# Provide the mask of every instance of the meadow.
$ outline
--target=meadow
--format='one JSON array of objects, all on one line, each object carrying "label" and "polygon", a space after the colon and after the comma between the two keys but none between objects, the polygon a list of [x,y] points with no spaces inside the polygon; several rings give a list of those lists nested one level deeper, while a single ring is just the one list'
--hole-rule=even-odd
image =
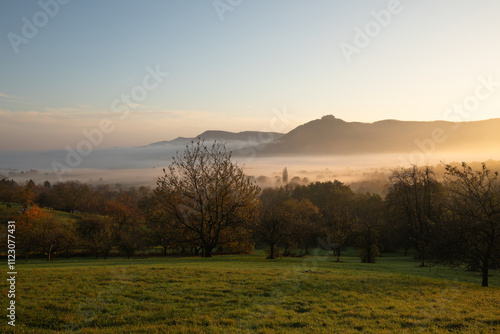
[{"label": "meadow", "polygon": [[[212,258],[186,257],[160,257],[98,260],[87,258],[58,259],[49,263],[42,260],[18,261],[16,301],[17,309],[16,333],[284,333],[444,333],[455,332],[494,333],[500,331],[500,272],[494,271],[489,288],[481,288],[478,273],[441,267],[420,267],[410,256],[404,257],[399,254],[385,254],[374,264],[362,264],[354,250],[347,252],[340,263],[334,262],[334,258],[324,253],[301,258],[282,258],[266,261],[264,254],[216,256]],[[1,332],[10,332],[5,319]],[[6,310],[7,297],[2,299],[1,307]],[[7,296],[6,283],[2,287],[2,296]]]}]

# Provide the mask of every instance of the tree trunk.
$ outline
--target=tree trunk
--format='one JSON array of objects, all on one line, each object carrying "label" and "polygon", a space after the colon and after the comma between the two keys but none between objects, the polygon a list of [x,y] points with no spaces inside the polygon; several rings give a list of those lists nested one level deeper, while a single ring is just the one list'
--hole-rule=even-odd
[{"label": "tree trunk", "polygon": [[164,248],[163,252],[163,256],[166,256],[167,254],[167,246],[164,245],[163,248]]},{"label": "tree trunk", "polygon": [[213,247],[211,246],[206,246],[204,249],[203,257],[212,257],[212,253]]},{"label": "tree trunk", "polygon": [[340,252],[340,247],[341,246],[337,247],[335,251],[337,258],[336,262],[340,262],[340,258],[341,250]]},{"label": "tree trunk", "polygon": [[270,252],[267,258],[270,259],[274,259],[275,257],[274,251],[275,245],[276,244],[272,243],[270,245]]},{"label": "tree trunk", "polygon": [[482,272],[482,287],[488,287],[489,271],[489,263],[488,261],[484,261],[483,263]]},{"label": "tree trunk", "polygon": [[421,263],[420,267],[425,267],[425,252],[423,249],[421,252],[420,258],[421,256]]},{"label": "tree trunk", "polygon": [[51,259],[51,255],[52,245],[50,246],[49,247],[47,251],[47,260],[49,263]]}]

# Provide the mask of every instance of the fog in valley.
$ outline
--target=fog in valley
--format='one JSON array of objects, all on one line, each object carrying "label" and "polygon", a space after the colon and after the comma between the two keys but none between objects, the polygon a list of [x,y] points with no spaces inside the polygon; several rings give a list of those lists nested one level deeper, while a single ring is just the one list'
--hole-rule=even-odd
[{"label": "fog in valley", "polygon": [[[331,155],[283,156],[279,157],[259,156],[258,154],[265,144],[259,146],[239,141],[233,141],[226,144],[227,148],[232,151],[234,161],[243,168],[247,176],[254,180],[262,188],[284,185],[281,179],[283,168],[287,168],[289,175],[289,183],[302,184],[318,181],[338,180],[350,185],[355,192],[371,192],[383,194],[387,178],[391,170],[413,164],[434,166],[437,176],[440,177],[444,172],[441,163],[476,162],[488,161],[488,167],[493,170],[500,170],[500,154],[494,155],[491,151],[472,154],[434,152],[426,153],[419,151],[404,153],[349,155]],[[163,169],[168,167],[176,153],[182,154],[187,145],[172,145],[167,144],[143,147],[125,148],[116,148],[96,150],[85,156],[69,154],[67,150],[39,152],[11,152],[3,153],[0,163],[0,178],[6,177],[22,183],[32,179],[37,183],[75,180],[92,185],[109,185],[115,187],[143,186],[154,186],[158,177],[163,176]],[[206,146],[211,145],[212,141],[205,141]]]}]

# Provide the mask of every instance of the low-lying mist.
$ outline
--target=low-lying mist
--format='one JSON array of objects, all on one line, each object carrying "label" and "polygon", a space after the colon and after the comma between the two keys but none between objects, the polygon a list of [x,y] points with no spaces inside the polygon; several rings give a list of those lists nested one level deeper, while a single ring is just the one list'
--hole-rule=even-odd
[{"label": "low-lying mist", "polygon": [[[281,179],[283,168],[287,167],[290,183],[305,184],[316,181],[338,180],[350,185],[354,191],[365,192],[383,193],[387,178],[392,169],[409,166],[412,162],[421,165],[434,165],[438,178],[445,172],[441,163],[465,162],[480,162],[489,160],[488,167],[493,170],[500,170],[500,162],[492,160],[500,160],[500,155],[489,152],[465,154],[455,152],[424,154],[376,154],[329,156],[255,157],[250,150],[245,149],[244,143],[234,142],[228,145],[228,149],[233,151],[233,160],[244,169],[246,175],[256,181],[262,188],[278,186],[284,184]],[[162,169],[168,167],[177,151],[182,154],[186,145],[164,145],[151,147],[119,148],[96,150],[87,156],[78,159],[66,151],[28,152],[7,152],[1,154],[0,167],[0,177],[12,179],[19,183],[32,179],[37,183],[75,180],[94,185],[139,186],[143,185],[154,186],[158,177],[164,174]],[[68,167],[54,170],[53,166],[62,166]]]}]

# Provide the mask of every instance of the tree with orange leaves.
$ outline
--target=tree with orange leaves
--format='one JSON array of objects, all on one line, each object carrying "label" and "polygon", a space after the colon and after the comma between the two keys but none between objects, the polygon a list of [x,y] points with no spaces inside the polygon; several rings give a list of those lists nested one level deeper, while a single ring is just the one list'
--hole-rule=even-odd
[{"label": "tree with orange leaves", "polygon": [[21,213],[16,218],[16,240],[20,248],[24,250],[27,261],[29,253],[34,251],[39,250],[47,254],[47,261],[51,261],[51,255],[63,244],[65,239],[69,237],[70,232],[64,224],[56,221],[54,214],[46,211],[35,205]]}]

